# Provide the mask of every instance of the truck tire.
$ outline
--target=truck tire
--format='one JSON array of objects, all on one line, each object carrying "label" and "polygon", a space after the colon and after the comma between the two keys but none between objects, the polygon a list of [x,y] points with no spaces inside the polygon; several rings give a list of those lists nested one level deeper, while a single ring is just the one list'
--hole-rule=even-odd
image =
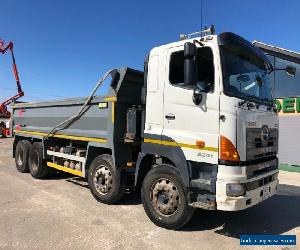
[{"label": "truck tire", "polygon": [[91,164],[89,171],[88,181],[91,192],[95,199],[103,203],[108,204],[112,204],[116,202],[121,199],[125,192],[125,182],[121,175],[121,170],[117,170],[113,162],[111,155],[105,154],[96,157]]},{"label": "truck tire", "polygon": [[194,210],[192,207],[188,206],[188,199],[187,190],[182,181],[178,173],[172,166],[165,164],[156,167],[150,170],[145,177],[142,184],[141,197],[145,212],[153,223],[161,227],[168,229],[178,229],[183,226],[189,221],[193,214]]},{"label": "truck tire", "polygon": [[28,158],[31,145],[31,144],[29,141],[25,140],[19,140],[17,144],[15,154],[15,163],[16,167],[19,172],[24,173],[29,172]]},{"label": "truck tire", "polygon": [[29,165],[29,169],[31,174],[33,178],[39,179],[44,177],[48,175],[49,169],[49,167],[47,167],[44,160],[43,159],[43,152],[42,143],[38,142],[36,142],[32,144],[29,154],[29,161],[28,159]]}]

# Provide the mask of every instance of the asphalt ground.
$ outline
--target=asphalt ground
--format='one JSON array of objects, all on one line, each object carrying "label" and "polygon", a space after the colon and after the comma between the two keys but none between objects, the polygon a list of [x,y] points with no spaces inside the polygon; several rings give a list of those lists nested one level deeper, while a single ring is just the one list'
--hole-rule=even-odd
[{"label": "asphalt ground", "polygon": [[97,202],[92,196],[84,179],[61,173],[56,174],[46,179],[40,180],[33,179],[30,174],[22,174],[17,171],[11,156],[12,138],[0,139],[0,249],[7,249],[219,249],[290,249],[287,247],[246,247],[240,246],[239,239],[240,234],[297,234],[297,247],[291,247],[291,249],[300,249],[300,173],[281,171],[279,175],[280,183],[278,194],[258,205],[243,211],[230,212],[197,210],[189,223],[179,231],[172,231],[163,229],[156,226],[147,218],[140,200],[128,195],[116,205],[107,205]]}]

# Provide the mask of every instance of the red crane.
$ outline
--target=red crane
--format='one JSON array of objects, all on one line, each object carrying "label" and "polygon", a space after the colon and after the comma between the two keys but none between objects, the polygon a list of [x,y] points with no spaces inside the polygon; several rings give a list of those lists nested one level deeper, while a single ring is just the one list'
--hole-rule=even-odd
[{"label": "red crane", "polygon": [[[18,72],[14,55],[13,47],[13,43],[11,42],[10,42],[5,46],[4,40],[0,39],[0,53],[4,54],[8,51],[10,51],[11,52],[12,62],[13,71],[17,86],[17,91],[19,92],[15,95],[7,99],[0,103],[0,118],[4,118],[9,119],[11,115],[7,108],[9,104],[25,95],[22,89],[21,84],[19,78]],[[3,121],[1,122],[0,123],[0,135],[5,136],[7,135],[9,131],[6,127]]]}]

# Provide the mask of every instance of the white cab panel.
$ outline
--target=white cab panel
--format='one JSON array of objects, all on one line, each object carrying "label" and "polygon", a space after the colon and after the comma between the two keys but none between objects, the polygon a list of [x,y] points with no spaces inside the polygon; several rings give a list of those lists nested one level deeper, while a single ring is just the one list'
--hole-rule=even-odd
[{"label": "white cab panel", "polygon": [[[151,53],[149,59],[148,69],[147,90],[147,96],[146,100],[147,106],[146,110],[145,133],[159,135],[161,135],[163,127],[163,86],[161,77],[165,74],[164,71],[165,67],[163,67],[163,59],[161,55],[155,53]],[[156,51],[154,48],[154,52]]]},{"label": "white cab panel", "polygon": [[[163,114],[164,124],[163,135],[170,138],[180,144],[196,145],[196,141],[204,141],[207,150],[201,150],[201,148],[194,148],[181,146],[187,160],[217,164],[218,162],[218,150],[219,128],[219,97],[218,93],[203,93],[203,99],[200,105],[195,105],[192,99],[193,93],[193,89],[189,89],[173,85],[169,82],[169,69],[165,75],[164,102],[164,116]],[[167,55],[167,65],[169,65],[171,53],[178,51],[183,50],[183,46],[178,46],[168,50]],[[215,85],[219,85],[219,78],[217,75],[217,71],[215,68]],[[166,116],[174,116],[174,119],[167,119]],[[214,57],[214,65],[218,64]],[[214,151],[209,149],[214,148]]]}]

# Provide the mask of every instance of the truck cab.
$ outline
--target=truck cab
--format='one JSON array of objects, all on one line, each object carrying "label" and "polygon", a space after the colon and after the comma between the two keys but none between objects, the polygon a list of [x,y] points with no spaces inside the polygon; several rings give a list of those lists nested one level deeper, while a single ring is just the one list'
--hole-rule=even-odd
[{"label": "truck cab", "polygon": [[168,162],[180,172],[181,178],[188,190],[190,206],[211,209],[234,211],[248,208],[268,198],[276,193],[278,184],[278,160],[276,156],[278,149],[278,118],[273,106],[271,87],[268,74],[272,71],[272,67],[265,55],[250,43],[242,38],[232,33],[223,33],[219,35],[209,35],[194,39],[187,39],[155,48],[150,52],[147,63],[148,67],[144,141],[141,152],[140,159],[149,154],[154,155],[163,162]]}]

